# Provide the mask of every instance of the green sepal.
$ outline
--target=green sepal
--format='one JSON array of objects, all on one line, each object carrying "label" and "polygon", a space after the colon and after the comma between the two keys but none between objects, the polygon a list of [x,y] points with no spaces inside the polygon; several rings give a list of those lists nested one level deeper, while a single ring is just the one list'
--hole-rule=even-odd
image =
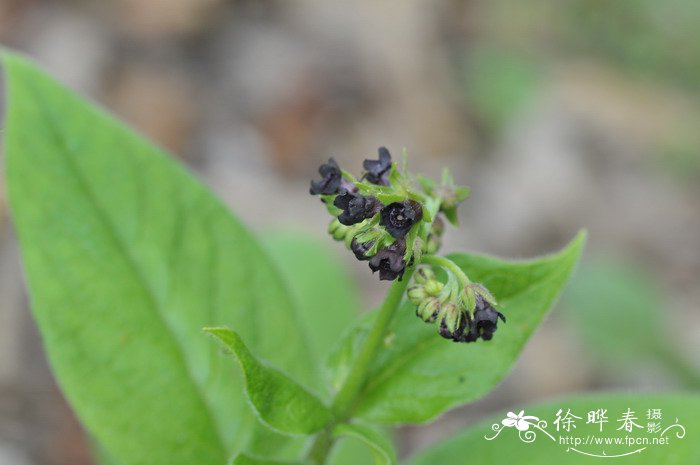
[{"label": "green sepal", "polygon": [[492,294],[486,287],[481,284],[477,283],[473,283],[468,287],[472,287],[476,293],[480,295],[483,299],[493,307],[497,307],[498,305],[496,298]]},{"label": "green sepal", "polygon": [[474,289],[470,286],[465,287],[460,293],[460,300],[462,305],[469,313],[473,313],[475,308],[476,303]]},{"label": "green sepal", "polygon": [[453,303],[450,302],[443,305],[438,319],[445,324],[450,333],[454,333],[458,326],[461,320],[461,313],[459,307]]},{"label": "green sepal", "polygon": [[456,202],[460,203],[467,199],[470,195],[471,189],[467,186],[455,186],[454,190]]},{"label": "green sepal", "polygon": [[442,210],[446,218],[453,226],[457,227],[459,226],[459,222],[457,214],[457,210],[456,206],[452,207],[446,207],[448,208],[443,207]]},{"label": "green sepal", "polygon": [[337,195],[333,195],[321,195],[319,196],[325,205],[327,210],[331,216],[337,217],[339,215],[344,211],[334,205],[334,201]]},{"label": "green sepal", "polygon": [[399,203],[404,201],[406,197],[405,195],[393,193],[378,193],[374,195],[380,202],[382,202],[385,206],[395,202]]},{"label": "green sepal", "polygon": [[416,175],[416,179],[423,190],[429,197],[433,195],[436,183],[433,180],[422,175]]}]

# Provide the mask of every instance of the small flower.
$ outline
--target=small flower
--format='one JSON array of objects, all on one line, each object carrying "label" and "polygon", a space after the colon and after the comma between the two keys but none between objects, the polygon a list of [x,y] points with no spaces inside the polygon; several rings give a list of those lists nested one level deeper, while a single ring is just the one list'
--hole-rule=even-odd
[{"label": "small flower", "polygon": [[384,227],[392,236],[398,239],[404,237],[409,231],[414,224],[421,220],[423,215],[420,203],[409,199],[402,202],[394,202],[381,209],[380,214],[380,225]]},{"label": "small flower", "polygon": [[517,415],[512,412],[507,412],[507,418],[502,420],[502,424],[507,427],[515,427],[520,431],[527,431],[531,425],[531,421],[539,422],[539,418],[534,416],[528,416],[524,415],[524,410],[521,410]]},{"label": "small flower", "polygon": [[390,175],[392,165],[390,152],[384,147],[379,147],[378,152],[379,156],[378,160],[371,160],[367,159],[363,161],[363,166],[366,172],[364,177],[371,183],[379,185],[388,186],[389,184],[389,173]]},{"label": "small flower", "polygon": [[340,168],[334,158],[330,158],[327,163],[321,165],[318,171],[322,178],[320,181],[311,181],[310,194],[313,195],[330,195],[337,194],[341,184],[342,176]]},{"label": "small flower", "polygon": [[489,302],[481,296],[478,292],[475,296],[475,307],[473,324],[475,333],[484,340],[488,340],[492,339],[494,333],[497,329],[497,324],[499,317],[505,324],[506,320],[504,315],[493,308]]},{"label": "small flower", "polygon": [[344,211],[337,217],[341,224],[349,226],[360,222],[375,215],[381,209],[382,205],[375,197],[365,196],[359,194],[343,191],[334,199],[334,206]]},{"label": "small flower", "polygon": [[403,259],[405,252],[405,240],[397,240],[392,244],[380,250],[370,259],[369,264],[370,269],[374,272],[380,271],[380,280],[388,280],[401,279],[405,270],[406,264]]}]

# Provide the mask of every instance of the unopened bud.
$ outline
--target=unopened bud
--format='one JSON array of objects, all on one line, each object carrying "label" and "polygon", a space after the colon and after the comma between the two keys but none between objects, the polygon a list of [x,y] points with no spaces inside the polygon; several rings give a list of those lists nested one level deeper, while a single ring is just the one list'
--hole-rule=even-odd
[{"label": "unopened bud", "polygon": [[427,267],[420,267],[416,272],[415,277],[415,281],[420,284],[424,284],[429,281],[435,280],[436,278],[434,273],[431,268]]},{"label": "unopened bud", "polygon": [[427,296],[426,290],[425,290],[424,286],[417,284],[409,286],[407,290],[407,294],[409,301],[416,305],[420,305],[420,304]]},{"label": "unopened bud", "polygon": [[440,311],[440,301],[436,298],[429,298],[422,301],[418,306],[416,311],[416,315],[426,322],[431,323],[435,321]]}]

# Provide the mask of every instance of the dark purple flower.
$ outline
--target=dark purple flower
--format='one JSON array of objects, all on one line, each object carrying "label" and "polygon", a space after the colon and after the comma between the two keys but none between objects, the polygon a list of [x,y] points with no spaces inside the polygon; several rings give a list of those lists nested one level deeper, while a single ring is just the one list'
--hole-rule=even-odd
[{"label": "dark purple flower", "polygon": [[459,327],[456,329],[452,335],[443,335],[441,330],[440,334],[444,337],[449,338],[456,342],[475,342],[479,337],[476,331],[476,328],[473,321],[470,317],[468,312],[463,312]]},{"label": "dark purple flower", "polygon": [[474,314],[474,319],[473,323],[476,334],[484,340],[489,340],[493,337],[493,333],[497,330],[497,323],[499,318],[505,323],[506,320],[504,315],[493,308],[478,292],[476,295],[476,302]]},{"label": "dark purple flower", "polygon": [[382,205],[376,198],[346,191],[342,191],[334,200],[334,206],[344,211],[337,217],[341,224],[348,226],[355,224],[372,217],[381,209]]},{"label": "dark purple flower", "polygon": [[378,152],[379,156],[378,160],[373,160],[367,159],[363,161],[363,166],[366,171],[364,178],[368,180],[371,183],[379,185],[388,186],[389,184],[389,176],[391,169],[391,165],[392,165],[390,152],[384,147],[379,147]]},{"label": "dark purple flower", "polygon": [[380,280],[393,280],[398,278],[400,281],[404,273],[406,264],[403,259],[405,252],[405,240],[397,240],[392,244],[380,250],[370,259],[369,264],[370,269],[374,272],[380,271]]},{"label": "dark purple flower", "polygon": [[320,166],[318,171],[322,178],[320,181],[311,181],[310,194],[315,195],[330,195],[337,194],[341,185],[342,177],[341,171],[337,163],[334,158],[330,158],[327,163],[325,163]]},{"label": "dark purple flower", "polygon": [[375,240],[371,240],[364,243],[358,242],[356,238],[353,238],[351,242],[351,249],[357,259],[361,261],[370,260],[371,257],[368,257],[366,254],[369,250],[374,244]]},{"label": "dark purple flower", "polygon": [[395,202],[383,208],[380,213],[380,225],[384,227],[392,236],[398,239],[404,237],[409,231],[413,225],[422,219],[422,208],[419,202],[409,199],[402,202]]}]

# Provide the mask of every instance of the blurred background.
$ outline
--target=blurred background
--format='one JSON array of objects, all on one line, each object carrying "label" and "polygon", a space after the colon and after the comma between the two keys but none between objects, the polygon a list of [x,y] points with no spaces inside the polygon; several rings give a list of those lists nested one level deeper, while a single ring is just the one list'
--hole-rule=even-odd
[{"label": "blurred background", "polygon": [[[448,413],[429,427],[403,427],[397,438],[404,457],[495,411],[583,391],[698,389],[700,385],[700,109],[700,3],[693,0],[529,0],[357,0],[236,1],[216,0],[0,0],[0,43],[26,52],[70,87],[94,99],[175,154],[217,192],[255,231],[278,229],[302,231],[318,238],[345,267],[362,291],[366,309],[377,303],[387,287],[325,235],[328,217],[318,201],[307,194],[319,164],[333,155],[345,169],[359,173],[362,159],[376,156],[377,146],[386,145],[397,158],[405,146],[413,171],[435,176],[447,165],[459,181],[472,187],[472,197],[459,209],[463,227],[447,231],[445,250],[472,250],[510,257],[527,257],[559,249],[583,226],[590,231],[585,260],[556,309],[529,344],[512,374],[486,399]],[[86,465],[92,463],[84,436],[52,379],[27,307],[16,245],[0,188],[0,393],[0,465]]]}]

